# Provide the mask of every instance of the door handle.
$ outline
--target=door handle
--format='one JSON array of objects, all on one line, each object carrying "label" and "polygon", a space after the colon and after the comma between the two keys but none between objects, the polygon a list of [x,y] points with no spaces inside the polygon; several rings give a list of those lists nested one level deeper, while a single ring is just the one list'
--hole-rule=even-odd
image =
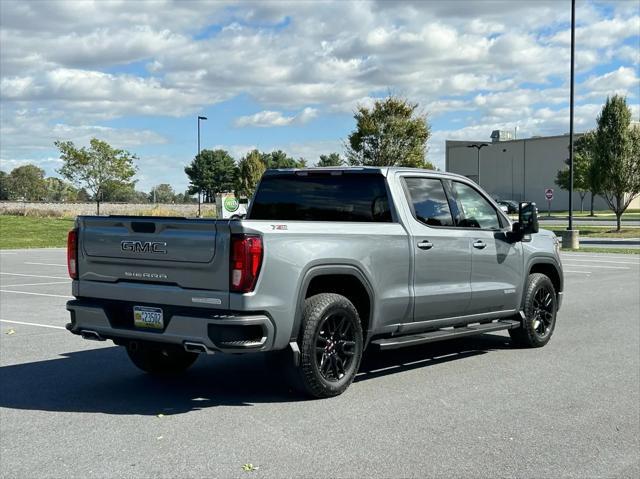
[{"label": "door handle", "polygon": [[433,246],[433,245],[430,241],[426,240],[423,240],[417,244],[418,248],[425,250],[428,250],[432,248]]},{"label": "door handle", "polygon": [[483,249],[488,245],[481,240],[477,240],[473,243],[473,247],[477,249]]}]

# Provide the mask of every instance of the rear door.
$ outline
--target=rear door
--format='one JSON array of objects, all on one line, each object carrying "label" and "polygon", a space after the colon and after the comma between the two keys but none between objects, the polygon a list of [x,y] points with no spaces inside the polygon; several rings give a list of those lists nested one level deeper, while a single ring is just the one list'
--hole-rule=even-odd
[{"label": "rear door", "polygon": [[456,225],[470,239],[472,250],[471,286],[471,300],[467,314],[476,314],[516,309],[519,307],[518,301],[523,275],[523,259],[522,244],[509,238],[506,233],[510,230],[510,224],[480,190],[468,183],[457,181],[446,181],[447,190],[455,199],[460,215]]},{"label": "rear door", "polygon": [[116,216],[102,217],[78,217],[80,231],[79,274],[80,284],[99,283],[128,283],[173,286],[185,289],[215,291],[228,291],[229,279],[229,227],[227,223],[200,219]]},{"label": "rear door", "polygon": [[450,206],[455,206],[449,199],[440,178],[412,174],[403,176],[401,180],[407,196],[411,217],[408,225],[411,236],[411,247],[415,249],[413,288],[414,292],[414,322],[465,315],[471,298],[471,249],[469,236],[465,231],[455,228],[454,216]]}]

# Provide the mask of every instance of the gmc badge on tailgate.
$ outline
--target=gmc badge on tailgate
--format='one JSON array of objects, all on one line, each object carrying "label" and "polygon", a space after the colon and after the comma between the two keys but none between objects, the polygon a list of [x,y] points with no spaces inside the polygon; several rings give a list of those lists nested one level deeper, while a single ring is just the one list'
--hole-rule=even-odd
[{"label": "gmc badge on tailgate", "polygon": [[130,240],[125,240],[121,242],[121,250],[126,252],[139,253],[148,253],[167,254],[166,248],[167,242],[158,242]]}]

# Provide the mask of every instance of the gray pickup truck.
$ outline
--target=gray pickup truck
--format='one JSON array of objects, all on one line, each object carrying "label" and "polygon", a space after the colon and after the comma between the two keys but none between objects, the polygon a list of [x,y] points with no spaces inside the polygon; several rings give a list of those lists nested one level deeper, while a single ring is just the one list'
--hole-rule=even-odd
[{"label": "gray pickup truck", "polygon": [[66,304],[72,318],[66,329],[87,339],[110,340],[124,347],[133,363],[146,372],[157,374],[178,373],[193,364],[199,354],[265,352],[290,358],[289,364],[303,390],[316,398],[341,394],[354,380],[365,348],[385,350],[507,329],[513,341],[523,347],[541,347],[550,340],[562,298],[563,277],[558,240],[552,232],[538,229],[536,204],[520,203],[519,222],[513,223],[487,194],[465,176],[403,167],[268,170],[261,179],[246,217],[229,220],[119,216],[80,216],[68,238],[68,264],[74,298]]}]

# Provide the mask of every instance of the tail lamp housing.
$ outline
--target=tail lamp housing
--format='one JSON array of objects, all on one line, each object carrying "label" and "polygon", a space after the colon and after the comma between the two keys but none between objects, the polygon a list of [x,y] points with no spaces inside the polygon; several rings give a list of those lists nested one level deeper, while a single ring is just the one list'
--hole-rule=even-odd
[{"label": "tail lamp housing", "polygon": [[248,293],[254,290],[260,272],[263,255],[263,244],[261,236],[240,234],[241,235],[232,235],[231,240],[230,271],[230,290],[234,292]]},{"label": "tail lamp housing", "polygon": [[74,229],[68,232],[67,243],[67,260],[68,272],[69,276],[73,279],[78,279],[78,229]]}]

